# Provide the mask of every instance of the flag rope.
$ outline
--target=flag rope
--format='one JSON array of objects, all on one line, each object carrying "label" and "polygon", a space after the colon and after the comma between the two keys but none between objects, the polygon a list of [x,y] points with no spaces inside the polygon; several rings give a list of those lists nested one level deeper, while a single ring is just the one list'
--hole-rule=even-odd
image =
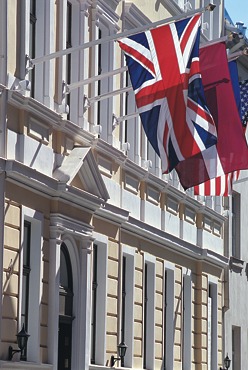
[{"label": "flag rope", "polygon": [[199,9],[188,11],[185,17],[182,17],[182,13],[176,16],[161,20],[129,30],[119,33],[111,35],[101,39],[99,39],[85,43],[84,44],[69,48],[60,51],[54,52],[44,56],[32,59],[28,56],[26,56],[28,61],[30,65],[28,69],[31,69],[35,65],[46,61],[72,53],[72,52],[82,50],[94,46],[112,41],[116,41],[121,38],[125,37],[130,36],[137,33],[146,31],[152,28],[168,23],[187,18],[194,15],[198,13],[202,13],[206,11],[213,11],[216,6],[211,3]]}]

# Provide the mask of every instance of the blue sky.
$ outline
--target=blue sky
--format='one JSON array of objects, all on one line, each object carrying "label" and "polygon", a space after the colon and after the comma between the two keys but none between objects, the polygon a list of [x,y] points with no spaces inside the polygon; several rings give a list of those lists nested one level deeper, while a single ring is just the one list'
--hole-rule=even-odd
[{"label": "blue sky", "polygon": [[[234,24],[239,21],[245,22],[244,23],[247,28],[248,28],[248,0],[224,0],[225,7],[227,10]],[[246,32],[246,36],[248,36],[248,30]]]}]

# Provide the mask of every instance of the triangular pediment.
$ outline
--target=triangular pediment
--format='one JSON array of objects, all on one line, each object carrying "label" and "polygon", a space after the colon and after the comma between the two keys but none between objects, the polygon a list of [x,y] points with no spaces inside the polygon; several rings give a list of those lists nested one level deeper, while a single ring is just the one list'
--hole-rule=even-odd
[{"label": "triangular pediment", "polygon": [[53,173],[53,177],[57,179],[58,181],[67,183],[69,185],[74,186],[82,190],[99,197],[105,200],[109,199],[109,195],[101,174],[99,170],[96,162],[94,156],[90,147],[74,147],[70,153],[63,161],[61,166],[55,169]]}]

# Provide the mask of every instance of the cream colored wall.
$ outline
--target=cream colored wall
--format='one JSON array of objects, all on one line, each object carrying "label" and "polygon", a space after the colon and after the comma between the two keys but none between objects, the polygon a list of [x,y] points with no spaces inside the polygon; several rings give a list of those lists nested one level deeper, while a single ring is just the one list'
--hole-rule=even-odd
[{"label": "cream colored wall", "polygon": [[[220,270],[214,269],[207,265],[204,265],[200,262],[182,266],[175,262],[181,260],[174,255],[175,271],[175,288],[174,304],[175,326],[174,357],[174,369],[181,369],[182,363],[183,340],[182,315],[183,279],[183,267],[190,268],[192,272],[192,370],[208,370],[208,296],[209,276],[214,274],[219,280],[218,289],[218,362],[221,366],[222,346],[222,318],[221,314],[222,310],[222,290],[220,276]],[[118,282],[119,269],[121,261],[119,259],[119,244],[118,239],[113,240],[110,236],[108,247],[108,293],[107,302],[108,312],[106,333],[107,343],[106,355],[108,360],[116,350],[118,342],[117,331],[120,324],[118,321],[120,306],[120,281]],[[138,244],[143,245],[137,241],[136,235],[132,235],[130,246],[136,249],[135,258],[134,306],[134,355],[133,368],[142,368],[143,364],[143,355],[142,351],[143,345],[143,279],[144,257],[143,250],[134,246]],[[163,362],[163,329],[164,313],[163,309],[164,295],[164,259],[156,257],[155,308],[155,368],[160,370]],[[111,229],[111,225],[105,224],[105,234]],[[152,248],[148,251],[154,255],[153,250],[156,254],[156,248]],[[182,258],[181,261],[188,261]],[[94,222],[95,227],[98,224]]]},{"label": "cream colored wall", "polygon": [[131,2],[133,2],[152,22],[170,17],[170,13],[168,12],[163,4],[163,1],[157,0],[159,1],[141,0],[135,0]]},{"label": "cream colored wall", "polygon": [[14,75],[16,71],[16,67],[17,45],[17,18],[18,14],[17,9],[17,4],[18,0],[8,0],[7,4],[8,8],[8,17],[7,28],[8,36],[7,40],[8,56],[7,61],[8,65],[7,67],[9,72]]},{"label": "cream colored wall", "polygon": [[2,300],[3,313],[1,322],[2,332],[2,344],[0,347],[0,354],[1,358],[5,357],[8,351],[8,347],[10,343],[13,343],[17,330],[18,304],[19,263],[20,229],[20,221],[21,209],[20,205],[6,198],[5,207],[5,215],[4,238],[3,270],[3,302]]}]

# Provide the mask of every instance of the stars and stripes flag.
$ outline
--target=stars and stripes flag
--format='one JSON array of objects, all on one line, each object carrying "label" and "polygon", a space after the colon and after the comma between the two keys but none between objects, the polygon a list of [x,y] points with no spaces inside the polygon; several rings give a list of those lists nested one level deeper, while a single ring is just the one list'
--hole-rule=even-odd
[{"label": "stars and stripes flag", "polygon": [[247,126],[248,120],[248,80],[245,80],[240,82],[240,89],[241,107],[241,114],[242,124],[245,126]]},{"label": "stars and stripes flag", "polygon": [[197,15],[119,40],[119,44],[125,53],[128,68],[135,95],[136,103],[147,138],[161,159],[163,173],[168,173],[180,162],[195,155],[216,144],[217,138],[216,128],[213,119],[206,106],[199,68],[199,49],[201,14]]},{"label": "stars and stripes flag", "polygon": [[[201,184],[194,187],[194,194],[204,196],[228,196],[232,194],[234,182],[238,180],[240,173],[239,169],[238,171],[231,172],[207,181]],[[231,80],[237,108],[243,125],[244,133],[246,129],[248,117],[248,80],[240,82],[238,80],[238,72],[236,59],[228,63]]]}]

